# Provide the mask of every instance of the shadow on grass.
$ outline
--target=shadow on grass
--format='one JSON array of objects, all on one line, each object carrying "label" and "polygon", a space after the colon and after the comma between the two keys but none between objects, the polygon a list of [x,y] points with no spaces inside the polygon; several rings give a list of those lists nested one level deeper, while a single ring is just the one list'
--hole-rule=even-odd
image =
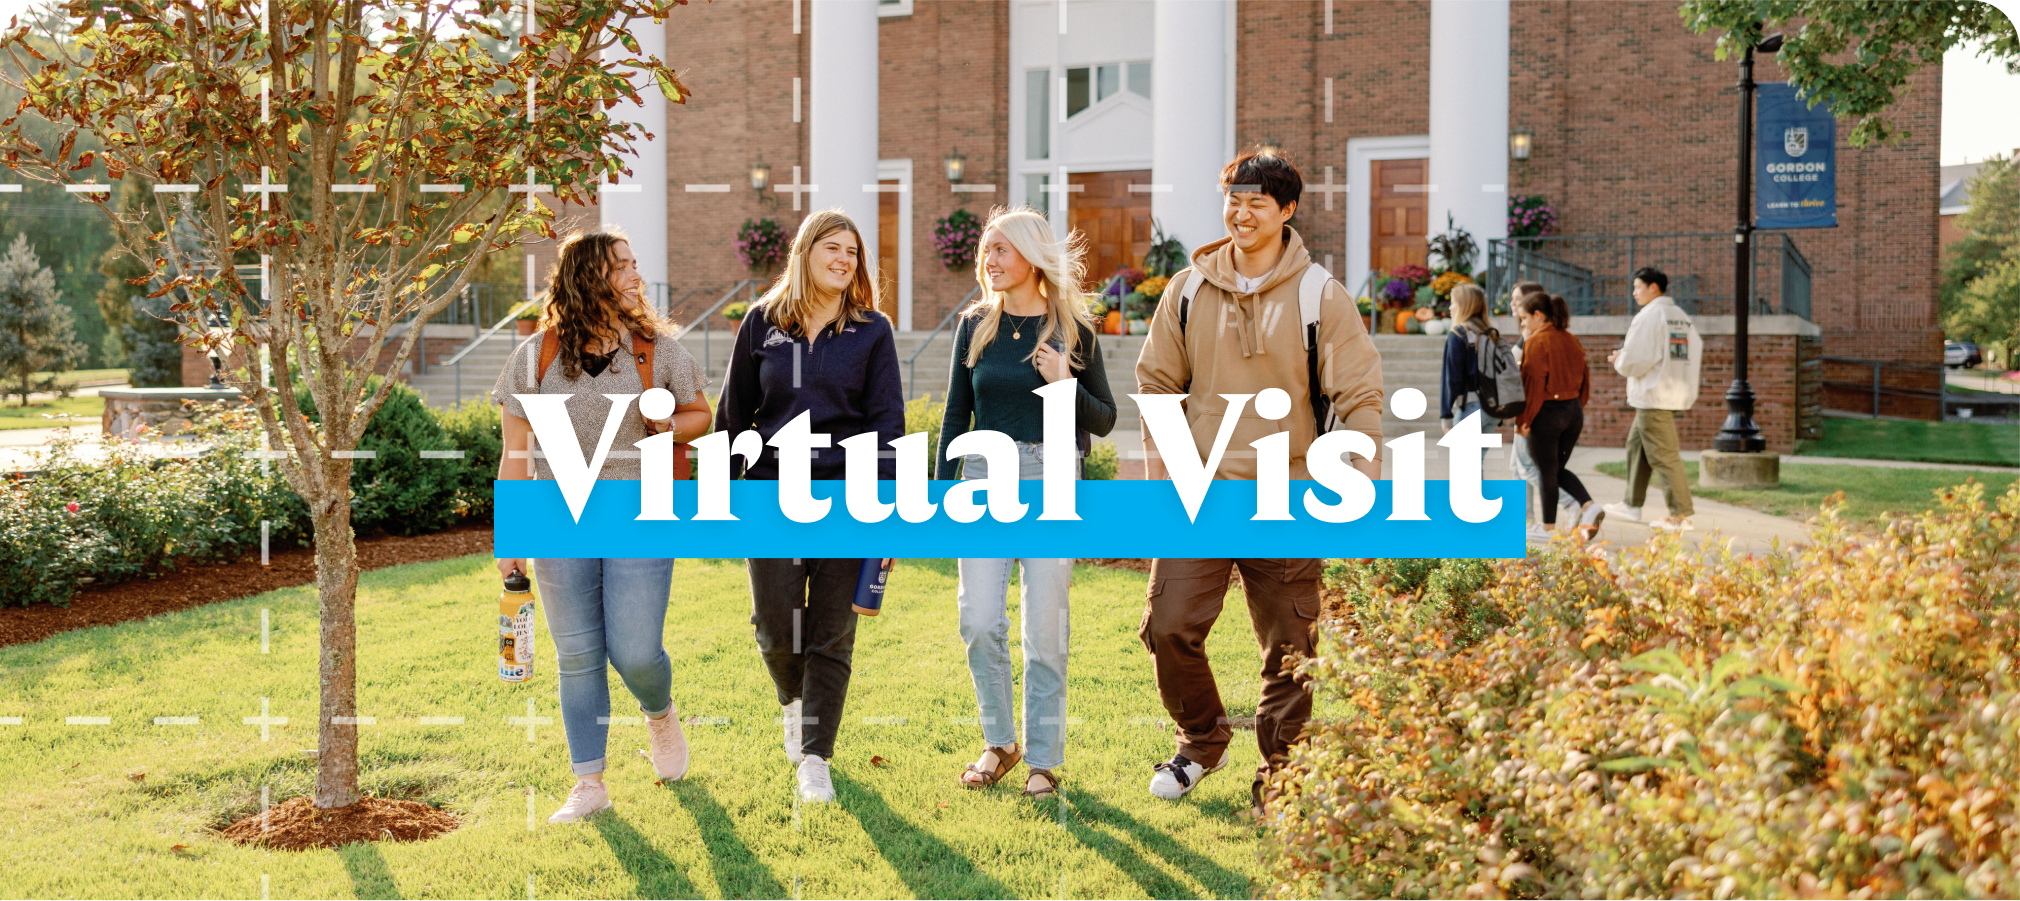
[{"label": "shadow on grass", "polygon": [[632,896],[642,898],[691,898],[700,896],[700,892],[678,865],[652,845],[651,841],[633,827],[614,810],[607,810],[588,818],[604,839],[615,857],[635,880],[636,890]]},{"label": "shadow on grass", "polygon": [[833,777],[840,807],[856,819],[880,854],[916,898],[1006,898],[1015,896],[1009,887],[976,867],[972,861],[924,829],[918,827],[890,809],[880,794],[870,787],[835,770]]},{"label": "shadow on grass", "polygon": [[[1092,793],[1067,790],[1063,785],[1060,791],[1072,809],[1063,822],[1076,839],[1106,859],[1136,882],[1148,897],[1184,897],[1193,891],[1172,878],[1154,863],[1144,859],[1134,848],[1094,827],[1093,823],[1104,824],[1127,834],[1167,864],[1190,875],[1206,887],[1207,891],[1222,898],[1247,898],[1251,896],[1250,880],[1195,852],[1167,834],[1146,825],[1127,814],[1098,800]],[[1216,818],[1233,816],[1233,810],[1217,811],[1202,808],[1202,812]]]},{"label": "shadow on grass", "polygon": [[683,780],[668,785],[675,797],[694,819],[703,842],[709,853],[717,885],[727,898],[784,898],[788,891],[737,835],[734,821],[704,784]]},{"label": "shadow on grass", "polygon": [[352,884],[355,897],[362,899],[399,899],[403,897],[377,844],[372,842],[354,842],[338,848],[338,853]]}]

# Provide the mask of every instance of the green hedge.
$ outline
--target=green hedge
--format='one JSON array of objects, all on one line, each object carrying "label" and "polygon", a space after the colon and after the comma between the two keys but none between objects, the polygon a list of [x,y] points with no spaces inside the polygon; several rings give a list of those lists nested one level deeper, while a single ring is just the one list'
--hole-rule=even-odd
[{"label": "green hedge", "polygon": [[[182,563],[232,559],[259,546],[262,521],[269,523],[272,548],[306,545],[312,533],[305,507],[275,468],[249,455],[258,447],[259,428],[251,412],[238,410],[215,412],[201,421],[196,437],[213,445],[207,453],[184,459],[156,459],[133,444],[110,442],[104,464],[80,462],[61,445],[42,474],[0,482],[0,570],[14,575],[0,580],[0,607],[45,603],[65,604],[81,585],[110,583],[171,569]],[[451,410],[431,412],[405,384],[397,384],[358,445],[378,456],[354,464],[353,531],[419,535],[492,513],[492,487],[502,444],[497,406],[473,401]],[[462,450],[462,459],[422,459],[422,450]]]},{"label": "green hedge", "polygon": [[1560,541],[1537,556],[1483,566],[1467,561],[1398,561],[1377,566],[1336,565],[1332,580],[1339,614],[1300,671],[1339,718],[1315,722],[1276,778],[1265,816],[1271,897],[1517,897],[2020,896],[2020,644],[2020,486],[1990,501],[1975,483],[1940,493],[1936,510],[1890,524],[1882,535],[1851,531],[1828,507],[1808,545],[1752,556],[1668,537],[1600,559]]}]

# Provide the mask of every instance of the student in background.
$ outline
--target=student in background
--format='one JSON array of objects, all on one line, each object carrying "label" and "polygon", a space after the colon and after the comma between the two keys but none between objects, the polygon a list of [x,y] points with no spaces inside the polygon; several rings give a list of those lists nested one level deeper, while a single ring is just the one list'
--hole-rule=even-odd
[{"label": "student in background", "polygon": [[1651,474],[1660,474],[1668,516],[1650,524],[1662,531],[1693,531],[1690,519],[1694,509],[1674,418],[1694,405],[1699,390],[1702,342],[1689,317],[1667,294],[1667,275],[1648,266],[1634,273],[1633,296],[1642,309],[1635,314],[1621,347],[1608,357],[1617,372],[1627,378],[1627,403],[1637,411],[1626,441],[1629,489],[1624,503],[1606,505],[1607,512],[1633,522],[1640,522]]},{"label": "student in background", "polygon": [[[1580,503],[1579,536],[1583,543],[1596,535],[1603,515],[1576,474],[1567,467],[1583,425],[1583,405],[1590,397],[1590,377],[1582,344],[1568,332],[1569,312],[1563,297],[1530,293],[1515,305],[1526,336],[1522,367],[1526,406],[1516,421],[1518,434],[1527,439],[1528,449],[1539,470],[1542,498],[1554,497],[1561,486]],[[1540,528],[1531,527],[1527,538],[1532,542],[1548,542],[1557,520],[1557,506],[1545,504]]]},{"label": "student in background", "polygon": [[[601,232],[571,236],[560,245],[557,262],[543,300],[541,330],[515,349],[492,392],[503,407],[503,453],[497,478],[509,480],[554,478],[546,464],[530,453],[532,430],[519,394],[565,395],[580,447],[595,448],[606,420],[607,395],[639,395],[649,388],[668,389],[678,405],[670,421],[647,422],[636,411],[622,419],[599,479],[638,480],[642,471],[638,451],[623,452],[650,434],[671,428],[677,442],[689,442],[709,431],[708,404],[699,391],[709,384],[697,362],[674,340],[674,328],[643,302],[641,281],[629,243],[620,233]],[[662,642],[674,559],[538,559],[532,567],[556,653],[560,707],[576,783],[550,823],[572,822],[612,806],[603,778],[611,708],[607,672],[614,666],[644,715],[655,773],[663,780],[679,780],[688,768],[688,748],[671,695],[671,664]],[[528,571],[525,559],[501,558],[496,562],[501,575]],[[642,378],[648,347],[651,373]]]},{"label": "student in background", "polygon": [[[1530,456],[1528,442],[1517,435],[1516,440],[1510,441],[1509,464],[1513,475],[1528,484],[1528,505],[1525,511],[1525,519],[1532,524],[1538,522],[1543,499],[1539,468]],[[1510,309],[1512,313],[1529,295],[1547,295],[1547,291],[1539,284],[1531,281],[1520,281],[1513,288]],[[1576,515],[1579,508],[1577,502],[1569,492],[1560,487],[1557,493],[1557,502],[1562,511]],[[1519,341],[1510,351],[1519,365],[1522,358],[1523,348]],[[1519,337],[1526,338],[1528,328],[1518,323]]]},{"label": "student in background", "polygon": [[[1043,479],[1043,399],[1033,391],[1066,378],[1076,379],[1075,420],[1077,436],[1109,434],[1117,413],[1080,286],[1085,276],[1082,249],[1057,239],[1045,217],[1028,209],[994,212],[984,230],[975,271],[984,299],[959,318],[938,454],[940,480],[988,475],[983,457],[949,458],[945,451],[955,438],[973,429],[1000,431],[1016,441],[1021,480]],[[1024,794],[1035,798],[1056,794],[1064,752],[1072,558],[961,558],[958,563],[960,628],[977,697],[985,746],[980,758],[958,776],[966,787],[986,787],[1002,780],[1021,758],[1028,766]],[[1021,600],[1025,744],[1018,744],[1006,594],[1013,569],[1021,569]],[[1077,460],[1084,450],[1077,437],[1073,450]]]},{"label": "student in background", "polygon": [[[1460,284],[1451,291],[1452,328],[1444,349],[1441,380],[1440,417],[1442,429],[1449,431],[1456,422],[1476,412],[1481,412],[1480,432],[1494,432],[1499,426],[1499,420],[1482,412],[1480,397],[1481,373],[1476,345],[1492,328],[1487,316],[1485,291],[1476,284]],[[1488,450],[1481,448],[1483,461]]]},{"label": "student in background", "polygon": [[[808,415],[813,433],[830,435],[837,446],[812,452],[811,479],[844,479],[846,460],[839,441],[864,433],[876,433],[880,449],[904,434],[904,401],[892,327],[877,307],[878,296],[856,225],[838,210],[812,213],[800,226],[782,274],[745,319],[737,335],[716,414],[716,427],[734,436],[750,428],[768,440],[797,417]],[[833,801],[830,764],[849,684],[858,615],[852,609],[862,558],[802,558],[748,559],[756,640],[783,708],[785,754],[798,768],[798,787],[803,801]],[[758,462],[742,472],[741,478],[777,480],[780,465],[775,448],[767,444]],[[879,456],[879,479],[894,478],[895,459]]]}]

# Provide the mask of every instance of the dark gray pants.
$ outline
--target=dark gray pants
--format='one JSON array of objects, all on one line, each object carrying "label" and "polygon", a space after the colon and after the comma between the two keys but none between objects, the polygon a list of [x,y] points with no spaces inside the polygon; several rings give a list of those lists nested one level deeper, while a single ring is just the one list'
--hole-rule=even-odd
[{"label": "dark gray pants", "polygon": [[863,560],[859,558],[797,559],[747,559],[753,602],[752,618],[758,647],[774,681],[780,705],[802,700],[803,753],[831,760],[852,670],[852,655],[858,617],[851,607]]}]

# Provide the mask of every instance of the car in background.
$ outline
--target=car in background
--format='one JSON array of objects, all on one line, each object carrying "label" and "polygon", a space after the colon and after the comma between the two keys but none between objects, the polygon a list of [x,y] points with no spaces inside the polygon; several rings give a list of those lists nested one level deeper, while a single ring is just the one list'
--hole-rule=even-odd
[{"label": "car in background", "polygon": [[1944,365],[1949,368],[1974,368],[1982,364],[1983,360],[1979,349],[1974,343],[1966,342],[1946,341],[1944,349]]}]

